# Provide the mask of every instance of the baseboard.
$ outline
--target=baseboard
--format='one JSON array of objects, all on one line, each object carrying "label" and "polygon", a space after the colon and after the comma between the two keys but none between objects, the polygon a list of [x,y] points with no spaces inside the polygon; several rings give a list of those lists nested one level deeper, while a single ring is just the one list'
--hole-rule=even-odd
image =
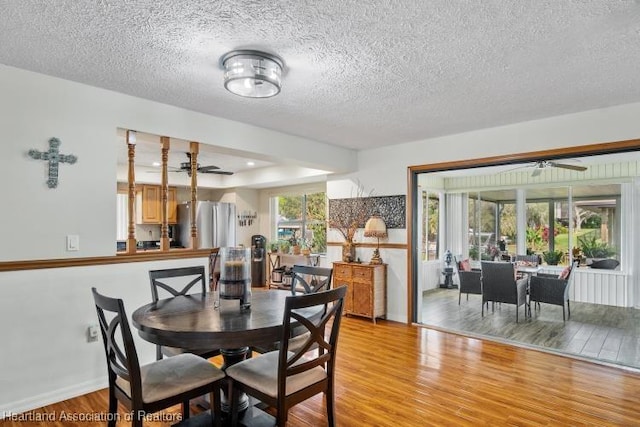
[{"label": "baseboard", "polygon": [[0,420],[1,420],[14,414],[18,414],[72,398],[99,390],[108,386],[107,379],[101,378],[56,390],[21,400],[7,403],[0,405]]}]

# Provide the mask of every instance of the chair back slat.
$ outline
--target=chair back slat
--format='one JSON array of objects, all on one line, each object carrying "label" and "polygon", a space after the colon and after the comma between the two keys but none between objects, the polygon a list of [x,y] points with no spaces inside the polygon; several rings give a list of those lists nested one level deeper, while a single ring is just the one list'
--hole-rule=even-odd
[{"label": "chair back slat", "polygon": [[[119,376],[131,384],[132,399],[141,401],[141,378],[138,358],[122,299],[109,298],[98,293],[95,286],[92,291],[96,307],[97,314],[102,335],[108,369],[109,376]],[[123,342],[124,350],[120,346],[118,338]],[[107,321],[107,312],[111,318]]]},{"label": "chair back slat", "polygon": [[113,318],[108,326],[106,333],[107,337],[107,345],[110,357],[109,358],[109,363],[112,369],[115,373],[130,382],[130,375],[127,366],[128,363],[126,354],[126,350],[122,351],[119,344],[117,335],[119,326],[121,328],[121,319],[119,314]]},{"label": "chair back slat", "polygon": [[331,268],[297,265],[292,266],[292,278],[291,291],[294,296],[297,290],[298,285],[302,285],[305,294],[318,292],[330,289],[333,269]]},{"label": "chair back slat", "polygon": [[[329,373],[334,369],[337,341],[342,315],[344,299],[347,291],[346,285],[341,287],[321,292],[290,296],[286,298],[281,344],[279,356],[278,383],[278,390],[280,397],[285,395],[287,377],[301,373],[322,365]],[[309,334],[306,338],[305,343],[293,353],[288,350],[288,339],[291,335],[293,328],[306,330]],[[307,352],[314,345],[318,346],[318,352]],[[329,338],[325,337],[328,328],[330,331]]]},{"label": "chair back slat", "polygon": [[[206,293],[206,275],[204,266],[194,266],[192,267],[186,267],[158,270],[153,270],[149,271],[152,296],[153,301],[156,302],[160,299],[158,290],[162,289],[174,297],[186,295],[190,293]],[[175,285],[179,283],[178,278],[184,278],[182,282],[191,278],[179,291],[179,286]],[[201,287],[191,292],[193,288],[200,281]]]}]

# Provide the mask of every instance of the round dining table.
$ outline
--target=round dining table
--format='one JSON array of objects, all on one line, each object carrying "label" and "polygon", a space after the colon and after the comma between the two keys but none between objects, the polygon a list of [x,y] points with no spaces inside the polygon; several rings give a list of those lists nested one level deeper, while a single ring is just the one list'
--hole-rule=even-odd
[{"label": "round dining table", "polygon": [[[220,299],[217,305],[213,293],[184,295],[161,300],[147,304],[135,310],[132,315],[132,322],[143,339],[155,344],[186,349],[219,349],[224,360],[223,369],[245,359],[248,355],[251,347],[270,347],[281,338],[285,302],[286,296],[292,296],[289,290],[253,290],[250,309],[241,309],[239,299]],[[249,407],[249,401],[244,394],[240,400],[239,409],[243,410]],[[223,395],[223,410],[229,410],[227,402]]]},{"label": "round dining table", "polygon": [[239,299],[220,299],[219,306],[215,307],[213,293],[187,295],[159,300],[136,309],[132,316],[132,323],[139,331],[139,335],[145,340],[159,345],[191,349],[239,349],[245,347],[267,346],[279,341],[282,328],[285,300],[292,292],[285,290],[254,290],[252,294],[251,307],[247,309],[241,309]]}]

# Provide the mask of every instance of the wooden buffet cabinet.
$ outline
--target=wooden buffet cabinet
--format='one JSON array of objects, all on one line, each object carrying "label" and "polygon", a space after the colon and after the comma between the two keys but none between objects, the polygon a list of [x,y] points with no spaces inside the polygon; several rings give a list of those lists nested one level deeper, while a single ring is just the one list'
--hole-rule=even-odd
[{"label": "wooden buffet cabinet", "polygon": [[344,310],[346,314],[371,318],[375,324],[376,318],[386,317],[386,304],[387,268],[386,264],[375,265],[369,264],[338,262],[333,262],[333,288],[345,285],[349,288],[346,295]]}]

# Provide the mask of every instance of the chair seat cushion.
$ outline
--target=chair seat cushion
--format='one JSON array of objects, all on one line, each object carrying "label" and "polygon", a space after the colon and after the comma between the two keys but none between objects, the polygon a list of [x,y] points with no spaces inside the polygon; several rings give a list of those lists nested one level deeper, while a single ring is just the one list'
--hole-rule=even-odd
[{"label": "chair seat cushion", "polygon": [[288,350],[291,352],[295,352],[302,348],[307,342],[309,339],[311,335],[312,334],[308,331],[304,333],[299,335],[292,338],[288,341]]},{"label": "chair seat cushion", "polygon": [[203,358],[207,358],[214,357],[220,354],[219,350],[203,349],[184,349],[176,347],[162,346],[161,349],[162,354],[168,357],[172,357],[181,354],[186,353],[190,353],[194,354]]},{"label": "chair seat cushion", "polygon": [[[227,368],[226,374],[235,380],[276,399],[277,397],[278,363],[279,351],[273,351],[253,358],[248,359]],[[287,378],[286,394],[290,395],[310,385],[317,383],[327,378],[326,372],[322,367],[318,366],[303,373],[291,376]],[[297,362],[303,363],[305,359],[301,359]],[[294,354],[289,352],[290,357]]]},{"label": "chair seat cushion", "polygon": [[[223,378],[224,373],[205,359],[190,353],[184,353],[148,364],[141,367],[142,396],[143,402],[148,403],[154,402],[183,393]],[[131,397],[130,383],[119,376],[116,380],[116,385]]]}]

